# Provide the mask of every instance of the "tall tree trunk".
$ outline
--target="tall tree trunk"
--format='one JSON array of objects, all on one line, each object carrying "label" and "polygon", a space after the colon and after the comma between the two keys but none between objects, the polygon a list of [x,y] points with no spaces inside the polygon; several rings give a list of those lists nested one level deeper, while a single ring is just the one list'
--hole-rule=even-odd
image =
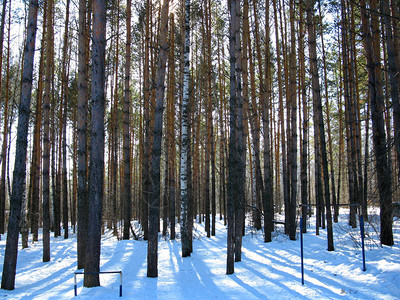
[{"label": "tall tree trunk", "polygon": [[224,225],[226,225],[226,174],[226,161],[225,157],[226,149],[225,133],[224,114],[224,87],[225,79],[221,62],[221,52],[225,52],[221,48],[220,38],[219,36],[217,41],[218,45],[218,71],[219,93],[219,113],[220,145],[219,149],[220,157],[220,171],[221,169],[220,178],[220,199],[219,203],[220,213],[220,218],[221,220],[223,215]]},{"label": "tall tree trunk", "polygon": [[215,237],[216,225],[215,221],[216,213],[216,202],[215,169],[215,145],[214,136],[213,113],[212,86],[212,42],[211,7],[212,4],[210,0],[208,0],[205,5],[206,13],[206,18],[205,19],[206,23],[207,57],[207,88],[208,110],[208,129],[209,131],[208,136],[209,140],[211,177],[211,194],[210,192],[211,200],[211,213],[212,217],[211,230],[211,235]]},{"label": "tall tree trunk", "polygon": [[[340,195],[342,187],[341,184],[342,161],[344,156],[344,146],[343,123],[343,115],[342,94],[343,96],[342,88],[344,82],[341,75],[342,71],[342,64],[340,59],[339,61],[339,73],[335,76],[339,82],[339,84],[337,88],[337,92],[339,96],[338,107],[339,131],[339,148],[338,171],[338,182],[337,187],[338,185],[337,194],[337,204],[334,209],[334,222],[337,223],[338,221],[339,213]],[[339,46],[339,57],[342,57],[342,53],[340,43]],[[340,30],[338,30],[338,39],[340,42]]]},{"label": "tall tree trunk", "polygon": [[161,11],[160,38],[160,42],[157,65],[156,82],[156,101],[154,125],[154,133],[152,162],[151,175],[152,191],[150,195],[149,206],[149,234],[147,258],[147,277],[158,277],[158,228],[159,220],[160,198],[160,168],[161,150],[162,130],[163,108],[165,84],[165,74],[168,46],[168,22],[169,0],[164,0]]},{"label": "tall tree trunk", "polygon": [[[246,102],[246,68],[247,60],[249,61],[250,89],[251,102],[249,102],[249,115],[250,127],[253,139],[255,179],[255,197],[253,206],[254,206],[252,214],[254,227],[258,230],[262,228],[261,222],[262,206],[262,197],[263,185],[260,160],[260,125],[256,99],[256,85],[254,60],[253,58],[254,54],[252,48],[252,42],[250,37],[250,33],[248,11],[248,1],[244,1],[244,6],[243,13],[244,11],[243,24],[243,62],[244,60],[243,69],[243,88],[244,102]],[[253,5],[255,21],[254,36],[256,42],[257,58],[259,61],[259,67],[262,71],[261,60],[261,52],[259,40],[258,19],[258,14],[256,4],[253,0]],[[263,84],[262,79],[259,83]],[[248,49],[248,55],[247,52],[247,47]]]},{"label": "tall tree trunk", "polygon": [[331,209],[330,200],[329,179],[328,166],[324,125],[323,120],[321,96],[317,62],[315,30],[314,15],[313,9],[314,9],[315,0],[309,0],[307,4],[307,21],[309,40],[309,44],[310,66],[312,78],[312,84],[314,107],[314,119],[318,127],[318,133],[319,145],[322,165],[324,190],[324,198],[326,206],[327,227],[328,247],[328,251],[334,251],[333,238],[333,233]]},{"label": "tall tree trunk", "polygon": [[[6,163],[7,159],[8,129],[8,112],[9,100],[7,96],[5,100],[4,109],[4,120],[2,148],[1,147],[0,160],[1,169],[0,180],[0,234],[4,234],[5,230],[5,215],[6,193]],[[0,32],[0,50],[3,54],[3,45],[4,29],[5,21],[6,7],[7,1],[3,0],[2,15],[1,19]],[[7,80],[9,80],[9,65],[10,49],[10,45],[8,42],[7,63]],[[2,65],[3,55],[0,55],[0,71],[2,70]],[[1,92],[2,82],[2,72],[0,72],[0,92]],[[9,86],[7,83],[6,90],[8,96]],[[10,27],[9,29],[9,35],[10,33]],[[11,7],[9,10],[11,11]]]},{"label": "tall tree trunk", "polygon": [[[309,136],[308,131],[309,126],[308,117],[308,108],[306,87],[305,64],[305,52],[299,53],[300,85],[300,91],[302,110],[302,122],[301,126],[302,130],[301,143],[300,173],[301,189],[301,204],[303,204],[301,208],[302,212],[303,224],[302,232],[305,233],[307,232],[307,215],[308,207],[306,206],[308,203],[308,178],[307,174],[308,162],[308,140]],[[300,7],[299,32],[300,30],[298,44],[299,42],[299,49],[305,49],[304,40],[304,5],[301,4]]]},{"label": "tall tree trunk", "polygon": [[130,150],[131,152],[130,143],[130,106],[131,102],[130,87],[130,79],[131,57],[131,0],[127,0],[126,15],[126,31],[127,37],[126,37],[125,82],[124,108],[123,131],[123,153],[124,169],[123,192],[123,210],[124,214],[123,218],[124,220],[123,239],[129,239],[129,233],[131,217],[131,187]]},{"label": "tall tree trunk", "polygon": [[77,123],[78,131],[78,183],[77,192],[78,196],[77,213],[78,224],[77,239],[77,268],[81,269],[85,267],[86,243],[88,218],[87,179],[87,108],[88,88],[87,84],[88,75],[86,62],[88,54],[86,45],[88,36],[86,15],[87,11],[87,0],[79,0],[79,24],[78,47],[78,117]]},{"label": "tall tree trunk", "polygon": [[150,0],[147,0],[146,5],[146,14],[145,37],[144,69],[143,67],[144,75],[143,102],[144,110],[143,114],[144,124],[144,141],[142,175],[142,226],[144,234],[144,240],[148,240],[148,215],[150,186],[150,165],[151,149],[150,140],[151,142],[150,133],[150,71],[150,23]]},{"label": "tall tree trunk", "polygon": [[319,15],[321,18],[320,22],[320,26],[321,44],[323,57],[324,83],[325,90],[326,106],[326,119],[328,139],[329,158],[330,168],[331,187],[332,191],[332,203],[333,207],[336,207],[337,201],[336,197],[335,178],[334,165],[333,158],[332,135],[331,125],[330,106],[328,87],[328,82],[327,67],[325,49],[324,42],[322,18],[321,5],[321,0],[318,0],[319,11]]},{"label": "tall tree trunk", "polygon": [[371,109],[371,114],[373,134],[373,138],[374,152],[376,161],[376,165],[381,213],[381,231],[380,238],[382,244],[391,246],[394,242],[392,228],[392,207],[391,203],[392,199],[392,192],[391,175],[388,164],[386,139],[384,126],[383,111],[383,105],[382,86],[379,75],[380,69],[379,51],[380,51],[379,39],[375,40],[376,35],[379,30],[379,26],[377,21],[378,17],[373,11],[377,8],[377,4],[376,0],[371,0],[370,6],[371,10],[371,24],[367,14],[365,0],[360,1],[362,16],[362,23],[364,46],[367,59],[368,77],[368,87]]},{"label": "tall tree trunk", "polygon": [[289,188],[288,190],[289,185],[287,167],[286,146],[285,127],[284,123],[283,100],[283,95],[282,70],[281,58],[280,49],[281,46],[279,37],[279,33],[277,29],[279,27],[278,23],[277,14],[277,5],[276,0],[273,0],[275,29],[275,34],[277,53],[278,84],[279,100],[279,111],[281,143],[282,165],[283,194],[285,209],[285,233],[288,233],[289,229],[289,215],[287,211],[289,204]]},{"label": "tall tree trunk", "polygon": [[229,156],[228,203],[228,211],[227,264],[227,274],[232,274],[234,271],[234,261],[241,261],[241,244],[244,207],[244,195],[245,177],[244,166],[245,162],[243,124],[241,73],[241,59],[240,20],[240,7],[236,0],[230,2],[229,8],[231,17],[230,24],[230,80],[231,84],[230,91],[230,137]]},{"label": "tall tree trunk", "polygon": [[296,215],[297,193],[297,101],[296,97],[297,93],[296,72],[297,63],[296,62],[296,53],[295,22],[295,2],[292,0],[290,2],[290,19],[291,35],[290,58],[289,65],[290,63],[289,86],[289,100],[288,102],[290,106],[290,137],[288,145],[288,158],[290,169],[290,198],[289,205],[289,236],[291,240],[296,240]]},{"label": "tall tree trunk", "polygon": [[[0,24],[0,53],[3,53],[4,33],[5,23],[6,10],[7,4],[7,0],[3,0],[2,5],[2,12]],[[0,70],[4,70],[2,69],[3,61],[3,55],[0,55]],[[1,92],[2,82],[2,72],[0,72],[0,90]],[[1,159],[0,162],[1,164]]]},{"label": "tall tree trunk", "polygon": [[230,133],[229,146],[228,169],[228,189],[227,212],[227,221],[228,225],[227,234],[227,267],[226,274],[234,274],[235,240],[235,190],[237,182],[237,171],[235,167],[237,164],[238,157],[237,144],[237,135],[236,124],[237,120],[236,113],[236,83],[237,85],[236,76],[236,57],[235,50],[237,24],[238,22],[236,12],[237,0],[232,0],[228,2],[230,14],[230,26],[229,43],[230,65]]},{"label": "tall tree trunk", "polygon": [[240,2],[236,4],[236,12],[235,33],[236,37],[235,40],[236,64],[235,68],[236,76],[236,111],[237,151],[238,158],[236,168],[237,179],[235,202],[235,262],[241,261],[242,236],[243,236],[245,196],[246,176],[245,166],[246,162],[246,147],[244,127],[244,120],[242,90],[242,57],[240,29],[241,27],[241,15]]},{"label": "tall tree trunk", "polygon": [[[345,115],[346,133],[347,137],[346,141],[347,145],[348,177],[349,199],[351,204],[355,204],[357,196],[357,186],[356,165],[356,161],[354,147],[353,129],[355,120],[352,116],[352,104],[353,100],[352,89],[352,82],[351,78],[353,75],[349,60],[350,55],[348,35],[349,28],[348,21],[348,17],[346,12],[347,8],[346,1],[342,0],[341,5],[343,26],[342,27],[342,47],[343,69],[343,76],[345,108]],[[354,210],[351,206],[351,210],[349,224],[356,227]]]},{"label": "tall tree trunk", "polygon": [[190,200],[188,193],[188,184],[191,179],[188,175],[190,168],[188,157],[190,154],[190,136],[188,128],[189,126],[189,84],[190,76],[189,71],[190,63],[189,59],[190,49],[190,7],[191,3],[190,0],[185,0],[185,20],[184,24],[185,28],[184,35],[184,68],[182,108],[182,124],[181,145],[180,164],[181,206],[181,228],[182,250],[182,256],[185,257],[190,256],[191,250],[191,239],[190,237],[191,233],[189,229],[190,216],[189,212]]},{"label": "tall tree trunk", "polygon": [[[351,107],[350,114],[351,112],[352,126],[351,132],[352,138],[352,155],[354,158],[354,168],[356,199],[355,197],[356,204],[362,204],[363,194],[362,171],[361,144],[360,108],[359,86],[358,73],[357,54],[356,44],[355,13],[355,6],[353,1],[350,1],[350,41],[350,56],[349,67],[351,76],[350,77],[350,88],[352,96]],[[353,227],[357,226],[356,216],[357,212],[357,208],[354,206],[350,206],[350,221]]]},{"label": "tall tree trunk", "polygon": [[70,0],[67,0],[66,5],[66,13],[64,31],[64,35],[62,60],[63,64],[62,75],[62,87],[63,107],[59,109],[63,112],[63,118],[62,151],[62,191],[63,201],[62,199],[63,207],[63,221],[64,239],[68,238],[68,203],[67,172],[66,151],[67,153],[66,144],[66,140],[67,132],[66,134],[67,125],[66,127],[68,114],[67,112],[68,94],[68,67],[69,63],[67,63],[68,55],[68,44],[69,14]]},{"label": "tall tree trunk", "polygon": [[[52,67],[47,67],[45,74],[45,89],[43,105],[43,161],[42,182],[43,204],[43,261],[46,262],[50,260],[50,112],[51,90]],[[47,7],[46,11],[47,15],[47,19],[46,24],[47,28],[46,33],[46,65],[48,66],[52,66],[53,56],[53,49],[54,33],[52,24],[53,16],[53,10],[54,4],[53,0],[49,0],[47,3]]]},{"label": "tall tree trunk", "polygon": [[[44,21],[43,28],[43,32],[41,44],[41,52],[39,66],[39,72],[35,118],[35,122],[33,136],[32,159],[30,177],[30,185],[28,195],[28,203],[31,203],[31,210],[28,214],[30,217],[31,231],[33,235],[33,241],[38,241],[39,214],[40,192],[40,187],[39,187],[41,176],[40,177],[41,167],[40,169],[41,144],[40,140],[41,136],[42,111],[43,85],[44,56],[46,32],[46,11],[45,9],[43,17]],[[8,100],[6,96],[6,103]],[[6,92],[8,92],[7,88]]]},{"label": "tall tree trunk", "polygon": [[[258,199],[262,195],[262,204],[264,212],[264,241],[266,242],[271,241],[271,233],[273,229],[272,221],[273,219],[273,202],[272,187],[269,182],[271,179],[271,164],[269,140],[269,91],[268,82],[269,72],[266,68],[264,77],[262,57],[259,32],[258,11],[256,3],[253,0],[254,16],[254,27],[255,41],[258,64],[258,69],[260,80],[260,101],[262,104],[262,109],[261,107],[264,132],[264,183],[262,180],[261,167],[259,149],[260,148],[259,141],[260,129],[258,113],[254,92],[252,92],[252,102],[251,106],[255,121],[255,140],[254,145],[256,169],[256,187]],[[251,65],[250,69],[252,85],[252,90],[255,90],[254,83],[255,85],[254,71]],[[269,44],[266,44],[266,61],[269,61]],[[265,39],[269,41],[269,36]],[[265,33],[269,35],[269,31]],[[249,41],[249,46],[251,45]]]},{"label": "tall tree trunk", "polygon": [[90,150],[89,183],[89,205],[85,269],[84,282],[84,287],[90,287],[99,286],[100,256],[102,207],[103,197],[104,171],[104,130],[105,84],[105,57],[106,35],[106,8],[104,0],[94,0],[93,5],[93,15],[92,58],[93,62],[92,73],[92,110],[91,127]]},{"label": "tall tree trunk", "polygon": [[175,116],[175,56],[175,34],[174,15],[171,15],[170,20],[170,45],[168,61],[169,71],[168,105],[167,128],[166,140],[168,139],[167,148],[166,148],[169,153],[168,166],[166,169],[167,179],[166,186],[169,188],[165,191],[168,193],[169,203],[169,210],[168,214],[170,223],[170,238],[171,240],[175,239],[175,218],[176,214],[175,212],[176,208],[175,199],[175,165],[176,155],[174,134]]},{"label": "tall tree trunk", "polygon": [[29,3],[29,9],[26,44],[24,50],[24,62],[21,93],[18,122],[15,163],[13,176],[12,193],[10,201],[10,216],[8,226],[6,246],[2,276],[1,289],[13,290],[15,286],[15,281],[18,247],[19,226],[21,214],[21,209],[25,191],[26,169],[27,142],[32,88],[34,55],[37,25],[38,4],[37,0],[31,0]]},{"label": "tall tree trunk", "polygon": [[270,116],[271,106],[271,85],[272,81],[271,70],[270,35],[269,15],[270,5],[270,1],[266,0],[265,5],[265,15],[266,19],[265,26],[265,72],[264,85],[265,97],[263,97],[262,116],[264,132],[264,177],[263,198],[265,215],[264,226],[265,235],[264,238],[264,242],[268,242],[272,240],[271,233],[274,229],[273,218],[274,220],[274,200],[273,177],[273,164],[271,142]]},{"label": "tall tree trunk", "polygon": [[[390,11],[395,11],[398,9],[392,0],[391,8],[389,1],[381,1],[381,8],[386,31],[385,35],[387,51],[390,82],[391,89],[390,90],[392,101],[393,110],[394,130],[394,142],[396,150],[397,158],[400,167],[400,110],[399,89],[399,74],[400,66],[398,65],[399,59],[399,53],[396,51],[395,46],[394,37],[392,27],[392,17]],[[394,25],[398,24],[398,20],[394,19]],[[399,168],[398,172],[400,177],[400,168]],[[399,28],[393,27],[397,30]]]}]

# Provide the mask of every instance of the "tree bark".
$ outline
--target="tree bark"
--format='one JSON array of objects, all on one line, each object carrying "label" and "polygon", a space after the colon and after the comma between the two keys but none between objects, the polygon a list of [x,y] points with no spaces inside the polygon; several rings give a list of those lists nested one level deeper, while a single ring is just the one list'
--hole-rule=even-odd
[{"label": "tree bark", "polygon": [[[5,21],[7,2],[7,0],[3,0],[2,5],[2,12],[0,24],[0,53],[3,53],[4,33]],[[0,70],[2,70],[3,60],[3,55],[1,55],[0,58]],[[1,91],[2,83],[2,72],[0,72],[0,89]],[[0,162],[1,164],[1,159]]]},{"label": "tree bark", "polygon": [[236,69],[235,71],[236,63],[235,47],[236,41],[236,33],[238,20],[236,14],[236,6],[238,5],[236,0],[232,0],[228,2],[230,14],[230,26],[229,43],[230,65],[230,101],[229,99],[230,107],[230,134],[229,145],[228,168],[228,188],[227,211],[227,221],[228,225],[227,232],[227,267],[226,274],[234,274],[235,238],[235,191],[237,180],[237,172],[235,168],[238,159],[237,146],[236,140],[237,136],[236,124],[237,120],[236,113]]},{"label": "tree bark", "polygon": [[143,68],[144,73],[143,102],[144,110],[143,108],[144,130],[144,141],[142,173],[142,226],[144,234],[144,240],[148,240],[148,217],[150,185],[150,168],[151,148],[150,141],[151,143],[150,132],[150,69],[150,2],[151,1],[147,0],[146,5],[146,14],[145,37],[144,70]]},{"label": "tree bark", "polygon": [[78,118],[77,122],[78,148],[78,183],[77,192],[78,196],[77,211],[78,226],[77,237],[77,268],[81,269],[85,267],[86,243],[88,218],[87,217],[88,212],[87,187],[87,103],[88,89],[87,84],[88,80],[87,67],[86,63],[88,54],[86,46],[88,33],[86,16],[87,10],[87,0],[79,0],[79,22],[78,45]]},{"label": "tree bark", "polygon": [[[392,8],[390,5],[389,0],[385,1],[381,1],[381,8],[386,31],[385,35],[387,51],[390,82],[391,89],[390,90],[392,100],[394,127],[394,142],[396,150],[397,157],[399,169],[399,179],[400,177],[400,111],[399,88],[399,73],[400,67],[398,64],[399,59],[398,57],[399,55],[395,48],[394,37],[392,27],[392,15],[390,14],[390,10],[394,11],[397,9],[392,0]],[[394,19],[395,24],[398,24],[398,20]]]},{"label": "tree bark", "polygon": [[190,199],[188,193],[188,182],[190,179],[188,176],[190,165],[188,161],[188,157],[190,150],[190,135],[188,130],[189,124],[189,71],[190,63],[189,59],[190,49],[190,7],[191,3],[190,0],[185,0],[185,20],[184,24],[185,28],[184,43],[184,68],[182,110],[182,124],[180,164],[181,204],[181,228],[182,250],[182,256],[185,257],[190,256],[191,250],[191,243],[189,225],[189,208],[190,204],[189,203]]},{"label": "tree bark", "polygon": [[[4,120],[2,148],[1,147],[0,160],[1,169],[0,180],[0,234],[4,234],[5,230],[5,221],[6,187],[6,168],[7,154],[7,150],[8,124],[8,108],[9,104],[8,101],[8,97],[6,97],[4,107]],[[3,54],[3,45],[4,33],[5,19],[7,0],[3,0],[2,15],[1,19],[0,32],[0,50]],[[2,70],[3,55],[0,55],[0,70]],[[0,72],[0,92],[2,85],[2,72]],[[10,48],[9,48],[7,56],[9,61],[10,53]],[[7,70],[9,70],[9,63],[7,63]],[[8,95],[8,83],[6,89]],[[9,77],[7,74],[7,81]]]},{"label": "tree bark", "polygon": [[25,191],[26,169],[27,141],[31,99],[32,87],[34,54],[35,46],[37,23],[38,4],[37,0],[31,0],[29,3],[29,9],[26,44],[24,50],[24,62],[21,93],[18,122],[16,150],[15,162],[12,189],[12,193],[10,201],[10,215],[4,260],[1,288],[8,290],[13,290],[15,286],[15,280],[17,259],[18,247],[19,225],[21,214],[21,208]]},{"label": "tree bark", "polygon": [[313,9],[316,0],[309,0],[307,10],[307,21],[309,40],[309,44],[310,66],[312,78],[312,84],[314,107],[314,119],[318,127],[318,132],[319,146],[321,155],[322,169],[323,173],[324,195],[325,203],[326,207],[327,227],[328,251],[334,251],[333,238],[333,232],[330,199],[329,177],[327,156],[324,125],[323,120],[321,96],[317,62],[314,15]]},{"label": "tree bark", "polygon": [[149,234],[147,258],[147,277],[158,277],[158,231],[159,221],[160,199],[160,168],[161,150],[162,130],[163,108],[165,85],[165,74],[168,46],[168,20],[169,0],[164,0],[161,13],[160,36],[160,40],[157,66],[156,81],[156,101],[154,125],[153,135],[154,133],[152,160],[151,177],[152,191],[150,195],[149,206]]},{"label": "tree bark", "polygon": [[92,109],[91,128],[90,151],[89,182],[89,202],[88,221],[84,286],[88,287],[100,286],[99,274],[100,268],[101,234],[102,206],[103,198],[104,170],[104,133],[105,81],[105,57],[106,35],[106,8],[104,0],[94,0],[93,5],[93,15],[92,58],[93,62],[92,73]]},{"label": "tree bark", "polygon": [[296,240],[296,215],[297,193],[297,121],[297,101],[296,97],[297,93],[296,70],[297,66],[296,59],[295,13],[295,4],[293,0],[290,0],[290,21],[291,35],[290,39],[291,43],[290,50],[290,59],[289,63],[290,67],[289,80],[289,99],[288,103],[290,107],[290,137],[288,145],[288,158],[290,170],[289,169],[290,177],[289,218],[289,236],[291,240]]},{"label": "tree bark", "polygon": [[62,74],[62,88],[63,106],[60,110],[63,111],[63,128],[62,141],[62,193],[63,201],[62,199],[63,211],[63,221],[64,239],[68,239],[68,201],[67,168],[67,164],[66,157],[67,159],[66,138],[66,130],[67,126],[66,126],[68,114],[67,112],[68,96],[68,69],[69,63],[67,63],[68,47],[68,40],[69,18],[69,14],[70,0],[66,0],[66,11],[64,31],[63,51],[62,58],[63,65]]},{"label": "tree bark", "polygon": [[[378,41],[374,40],[374,35],[379,29],[377,20],[377,16],[371,13],[371,24],[367,14],[365,0],[360,0],[362,16],[362,23],[364,46],[367,59],[368,77],[368,87],[371,109],[371,115],[373,134],[373,138],[374,152],[376,161],[376,165],[381,213],[381,231],[380,238],[382,244],[390,246],[394,244],[392,228],[392,181],[390,170],[388,164],[386,139],[384,127],[383,110],[383,104],[382,87],[379,76],[380,66],[379,54],[380,48]],[[377,8],[377,4],[376,0],[371,0],[371,11]]]},{"label": "tree bark", "polygon": [[130,78],[131,56],[131,0],[127,0],[126,15],[126,35],[127,33],[126,42],[125,77],[124,113],[123,128],[123,153],[124,169],[123,192],[123,204],[124,220],[123,239],[129,239],[129,235],[131,216],[131,172],[130,163],[131,165],[130,156],[130,108],[131,101],[130,88]]}]

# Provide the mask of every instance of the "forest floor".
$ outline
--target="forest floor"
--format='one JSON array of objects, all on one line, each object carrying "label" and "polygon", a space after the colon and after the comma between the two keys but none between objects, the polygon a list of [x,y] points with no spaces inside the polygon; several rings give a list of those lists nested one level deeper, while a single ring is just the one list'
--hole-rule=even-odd
[{"label": "forest floor", "polygon": [[[264,243],[261,231],[255,231],[248,226],[243,240],[242,261],[235,264],[235,274],[226,276],[226,228],[221,221],[217,221],[216,236],[207,239],[204,230],[204,223],[195,225],[194,251],[191,257],[182,259],[180,239],[172,241],[167,238],[159,237],[159,278],[146,278],[146,264],[147,242],[130,240],[126,241],[119,241],[107,231],[102,240],[101,271],[123,271],[123,298],[130,299],[311,299],[400,299],[400,219],[396,217],[394,223],[395,245],[391,247],[379,245],[379,237],[374,228],[379,228],[377,212],[371,212],[370,223],[366,223],[366,271],[362,272],[362,258],[359,229],[352,229],[347,225],[348,215],[343,209],[339,223],[334,225],[335,252],[327,252],[326,230],[320,230],[320,236],[315,235],[315,218],[309,222],[308,233],[304,235],[305,286],[301,284],[300,260],[300,240],[290,241],[283,233],[282,225],[276,225],[272,243]],[[120,279],[118,274],[104,274],[100,276],[101,288],[82,288],[82,275],[78,275],[78,296],[74,298],[74,273],[76,269],[76,235],[71,233],[71,238],[65,240],[61,237],[51,239],[51,261],[46,263],[41,262],[42,255],[41,242],[33,244],[27,249],[19,250],[16,281],[16,288],[12,291],[0,290],[0,299],[119,299],[119,287]],[[0,271],[3,267],[6,236],[2,236],[0,243]]]}]

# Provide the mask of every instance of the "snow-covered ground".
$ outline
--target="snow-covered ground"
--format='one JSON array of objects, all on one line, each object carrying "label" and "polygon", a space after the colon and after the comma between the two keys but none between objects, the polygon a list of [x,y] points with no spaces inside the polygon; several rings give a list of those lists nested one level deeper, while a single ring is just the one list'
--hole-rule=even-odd
[{"label": "snow-covered ground", "polygon": [[[196,226],[194,244],[194,251],[191,257],[182,258],[180,254],[181,248],[180,239],[173,241],[159,237],[159,278],[146,278],[146,261],[147,243],[143,241],[119,241],[108,232],[102,238],[101,271],[123,271],[123,298],[130,299],[321,299],[400,299],[400,219],[394,219],[395,246],[390,247],[380,246],[374,228],[367,223],[366,229],[369,236],[366,240],[366,272],[362,272],[362,259],[361,250],[358,245],[360,239],[359,230],[347,227],[346,212],[334,229],[335,252],[327,252],[326,231],[322,229],[320,235],[316,237],[313,219],[304,237],[305,265],[305,286],[301,285],[300,260],[300,241],[290,241],[282,232],[282,225],[278,225],[272,243],[263,243],[262,232],[256,232],[249,227],[243,241],[242,261],[235,264],[235,274],[226,276],[226,228],[218,220],[216,236],[209,238],[205,236],[203,224]],[[41,241],[18,253],[16,288],[12,291],[0,290],[0,299],[119,299],[119,274],[105,274],[100,277],[102,287],[92,288],[82,288],[82,275],[78,275],[78,296],[74,298],[74,273],[76,269],[76,236],[71,234],[72,238],[65,240],[61,237],[51,240],[51,262],[45,263],[41,262],[42,254]],[[0,271],[3,267],[5,244],[5,235],[0,242]]]}]

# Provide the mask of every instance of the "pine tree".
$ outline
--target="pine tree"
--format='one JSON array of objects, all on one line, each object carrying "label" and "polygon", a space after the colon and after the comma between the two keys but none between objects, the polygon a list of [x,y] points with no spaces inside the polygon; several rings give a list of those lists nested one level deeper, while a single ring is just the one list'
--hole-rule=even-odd
[{"label": "pine tree", "polygon": [[90,150],[89,179],[89,201],[88,222],[84,284],[85,287],[92,287],[100,285],[99,275],[100,267],[101,235],[103,191],[104,169],[104,120],[105,98],[104,92],[105,82],[105,65],[106,27],[106,8],[104,0],[94,0],[93,5],[93,15],[92,58],[93,63],[92,72],[92,110],[91,127]]},{"label": "pine tree", "polygon": [[149,234],[147,258],[147,277],[158,277],[158,233],[159,221],[160,199],[160,168],[161,150],[162,130],[163,108],[165,84],[165,75],[168,46],[168,22],[169,0],[164,0],[161,11],[160,38],[160,43],[158,57],[156,79],[156,101],[153,137],[153,150],[151,174],[152,191],[150,195],[149,206]]},{"label": "pine tree", "polygon": [[88,212],[87,187],[87,97],[88,93],[87,80],[88,75],[86,62],[87,60],[87,50],[86,46],[87,40],[87,23],[86,19],[87,9],[87,0],[79,0],[79,21],[78,44],[78,118],[77,123],[78,131],[78,183],[77,192],[78,196],[77,211],[78,226],[77,237],[77,268],[80,269],[84,268],[85,264],[86,247],[87,225],[88,220],[87,216]]},{"label": "pine tree", "polygon": [[130,152],[131,150],[129,138],[130,138],[130,106],[131,102],[130,85],[131,52],[131,0],[127,0],[126,17],[126,32],[127,36],[126,41],[126,49],[125,82],[124,108],[123,133],[123,157],[124,165],[123,196],[124,226],[123,239],[129,239],[129,233],[131,217],[131,185]]},{"label": "pine tree", "polygon": [[26,44],[24,50],[24,62],[21,94],[18,118],[18,124],[15,163],[13,176],[12,191],[10,202],[10,217],[8,227],[8,231],[2,276],[1,289],[13,290],[15,286],[16,264],[17,264],[18,242],[22,203],[25,196],[26,164],[29,120],[32,88],[34,56],[37,26],[37,17],[39,5],[37,0],[31,0],[29,3],[29,12],[28,16]]}]

